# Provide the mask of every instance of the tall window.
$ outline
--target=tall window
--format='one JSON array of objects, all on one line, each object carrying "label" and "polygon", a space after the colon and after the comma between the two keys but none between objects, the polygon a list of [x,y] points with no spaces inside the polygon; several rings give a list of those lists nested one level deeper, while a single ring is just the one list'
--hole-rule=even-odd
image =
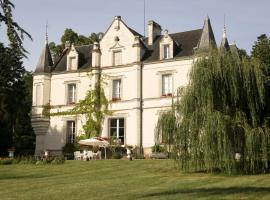
[{"label": "tall window", "polygon": [[115,79],[117,80],[113,80],[112,85],[112,100],[115,101],[122,99],[121,98],[121,79]]},{"label": "tall window", "polygon": [[114,52],[113,53],[113,64],[114,66],[119,65],[123,64],[122,63],[122,52],[120,51],[116,51]]},{"label": "tall window", "polygon": [[170,57],[170,45],[164,45],[163,48],[164,55],[164,59],[169,59]]},{"label": "tall window", "polygon": [[41,89],[41,85],[39,84],[37,85],[36,86],[36,91],[35,102],[36,104],[34,105],[38,106],[42,105],[41,101],[42,103]]},{"label": "tall window", "polygon": [[70,59],[69,57],[70,61],[69,66],[70,64],[69,69],[70,70],[76,70],[77,68],[77,61],[76,57],[70,57]]},{"label": "tall window", "polygon": [[67,132],[66,143],[69,144],[73,144],[75,140],[75,134],[76,128],[75,121],[67,121]]},{"label": "tall window", "polygon": [[68,97],[67,102],[69,104],[75,104],[76,102],[76,84],[68,84],[68,92],[67,99]]},{"label": "tall window", "polygon": [[162,96],[172,96],[172,74],[164,74],[166,75],[162,75]]},{"label": "tall window", "polygon": [[114,138],[119,144],[124,145],[125,143],[125,122],[124,118],[114,118],[110,119],[110,128],[109,126],[110,130],[110,137]]}]

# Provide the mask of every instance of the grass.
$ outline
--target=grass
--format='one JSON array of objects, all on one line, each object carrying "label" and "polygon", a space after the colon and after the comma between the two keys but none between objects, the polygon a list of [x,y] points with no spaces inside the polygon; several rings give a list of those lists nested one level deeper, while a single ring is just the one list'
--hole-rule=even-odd
[{"label": "grass", "polygon": [[138,199],[142,200],[177,199],[211,199],[215,200],[220,199],[239,199],[243,200],[250,199],[270,199],[270,174],[262,175],[238,176],[215,175],[200,173],[196,173],[190,174],[182,173],[174,167],[174,162],[169,160],[136,160],[132,161],[122,160],[105,160],[101,161],[91,161],[87,162],[81,161],[68,161],[63,165],[22,165],[18,164],[10,165],[0,165],[0,200],[11,200],[15,199],[26,200],[36,199],[43,200],[80,199],[101,200],[105,199],[134,200]]}]

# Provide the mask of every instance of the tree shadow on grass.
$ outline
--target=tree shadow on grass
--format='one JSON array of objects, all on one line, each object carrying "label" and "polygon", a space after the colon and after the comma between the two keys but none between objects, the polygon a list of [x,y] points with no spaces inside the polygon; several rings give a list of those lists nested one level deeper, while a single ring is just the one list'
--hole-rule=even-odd
[{"label": "tree shadow on grass", "polygon": [[181,195],[192,195],[200,197],[223,196],[231,195],[244,194],[242,193],[254,195],[258,194],[262,195],[266,194],[270,194],[270,188],[268,187],[228,187],[224,188],[216,187],[214,188],[205,188],[185,189],[175,189],[164,191],[154,193],[150,193],[143,196],[143,198],[146,197],[155,197],[162,196]]},{"label": "tree shadow on grass", "polygon": [[15,179],[19,180],[20,179],[29,179],[44,178],[50,177],[52,175],[38,174],[22,175],[13,175],[7,174],[3,174],[0,176],[0,180],[4,180]]}]

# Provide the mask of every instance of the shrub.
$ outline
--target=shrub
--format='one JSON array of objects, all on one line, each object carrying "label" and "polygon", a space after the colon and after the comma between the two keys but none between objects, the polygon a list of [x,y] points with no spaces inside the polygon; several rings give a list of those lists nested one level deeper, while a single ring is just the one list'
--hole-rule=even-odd
[{"label": "shrub", "polygon": [[65,162],[65,158],[63,157],[55,157],[51,162],[51,164],[64,164]]},{"label": "shrub", "polygon": [[155,144],[152,148],[152,152],[166,152],[166,151],[165,147],[162,146],[158,144]]},{"label": "shrub", "polygon": [[13,160],[9,158],[3,158],[5,159],[0,159],[0,165],[7,165],[12,164],[12,162]]},{"label": "shrub", "polygon": [[122,158],[122,154],[121,156],[120,152],[113,152],[112,154],[112,158],[115,159],[121,159]]}]

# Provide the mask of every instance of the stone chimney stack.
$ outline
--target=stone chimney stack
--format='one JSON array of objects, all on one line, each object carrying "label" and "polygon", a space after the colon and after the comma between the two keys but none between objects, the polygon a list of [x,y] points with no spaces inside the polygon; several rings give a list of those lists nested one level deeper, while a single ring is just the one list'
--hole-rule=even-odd
[{"label": "stone chimney stack", "polygon": [[65,44],[65,49],[72,47],[71,46],[71,41],[66,41]]},{"label": "stone chimney stack", "polygon": [[98,42],[94,42],[93,46],[92,55],[92,66],[94,67],[98,67],[100,66],[101,54],[99,46],[99,43]]},{"label": "stone chimney stack", "polygon": [[148,23],[148,45],[152,45],[156,37],[157,36],[161,35],[162,28],[161,27],[159,24],[152,20],[151,19]]}]

